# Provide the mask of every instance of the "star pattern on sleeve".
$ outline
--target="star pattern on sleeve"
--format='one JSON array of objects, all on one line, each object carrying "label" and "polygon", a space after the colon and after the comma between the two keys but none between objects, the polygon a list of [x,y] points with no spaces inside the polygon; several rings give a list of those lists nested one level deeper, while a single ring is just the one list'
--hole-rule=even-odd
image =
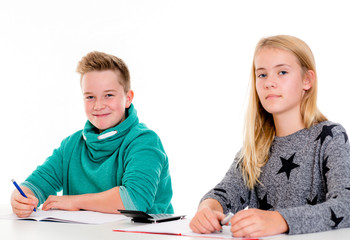
[{"label": "star pattern on sleeve", "polygon": [[345,142],[345,144],[348,140],[348,134],[347,136],[346,132],[342,132],[344,136]]},{"label": "star pattern on sleeve", "polygon": [[214,195],[218,196],[219,197],[225,201],[226,203],[227,201],[227,200],[226,196],[223,195],[227,193],[226,192],[224,189],[215,188],[214,191]]},{"label": "star pattern on sleeve", "polygon": [[328,155],[324,160],[322,164],[323,172],[323,177],[326,189],[328,189],[327,186],[327,182],[326,173],[330,170],[327,166],[328,159]]},{"label": "star pattern on sleeve", "polygon": [[334,226],[332,226],[333,229],[337,228],[337,227],[341,221],[342,221],[344,217],[339,217],[339,219],[331,208],[331,220],[335,223]]},{"label": "star pattern on sleeve", "polygon": [[317,193],[316,195],[312,200],[306,199],[307,200],[307,204],[312,205],[316,205],[317,203],[317,195],[318,197]]},{"label": "star pattern on sleeve", "polygon": [[227,196],[225,196],[227,192],[226,191],[225,189],[219,188],[214,188],[214,195],[215,195],[221,198],[225,204],[227,209],[231,209],[232,207],[230,203],[226,197]]},{"label": "star pattern on sleeve", "polygon": [[295,168],[299,167],[300,165],[293,163],[293,158],[294,160],[295,153],[288,159],[286,159],[282,157],[280,157],[282,165],[282,166],[279,170],[277,174],[279,174],[285,172],[287,176],[288,180],[289,179],[291,171]]},{"label": "star pattern on sleeve", "polygon": [[273,206],[268,203],[267,200],[267,192],[264,197],[261,199],[258,197],[257,196],[259,204],[259,209],[264,210],[268,210],[272,208]]},{"label": "star pattern on sleeve", "polygon": [[240,198],[240,202],[242,206],[246,201],[246,200],[241,197]]},{"label": "star pattern on sleeve", "polygon": [[322,130],[318,137],[317,137],[315,141],[319,140],[320,138],[321,140],[321,146],[328,135],[329,136],[333,137],[332,128],[338,125],[331,125],[329,126],[323,126]]}]

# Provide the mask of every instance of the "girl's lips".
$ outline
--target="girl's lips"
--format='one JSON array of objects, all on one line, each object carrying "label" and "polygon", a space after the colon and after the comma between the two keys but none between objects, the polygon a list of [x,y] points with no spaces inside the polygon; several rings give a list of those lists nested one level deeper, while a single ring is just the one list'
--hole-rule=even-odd
[{"label": "girl's lips", "polygon": [[274,94],[270,94],[264,99],[268,99],[277,98],[281,97],[281,95]]}]

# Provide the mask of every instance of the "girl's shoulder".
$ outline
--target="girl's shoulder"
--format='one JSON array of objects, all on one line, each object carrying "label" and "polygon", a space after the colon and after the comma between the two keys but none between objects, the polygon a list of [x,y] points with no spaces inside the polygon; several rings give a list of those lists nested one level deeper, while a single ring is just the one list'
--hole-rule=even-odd
[{"label": "girl's shoulder", "polygon": [[345,128],[339,123],[334,122],[330,121],[327,120],[314,125],[315,126],[310,127],[310,131],[317,133],[326,132],[324,131],[331,132],[333,133],[331,134],[345,132]]},{"label": "girl's shoulder", "polygon": [[337,136],[343,136],[347,141],[347,134],[345,129],[341,124],[330,121],[323,121],[311,127],[310,130],[311,135],[315,137],[315,141],[320,141],[321,144],[328,139],[333,139]]}]

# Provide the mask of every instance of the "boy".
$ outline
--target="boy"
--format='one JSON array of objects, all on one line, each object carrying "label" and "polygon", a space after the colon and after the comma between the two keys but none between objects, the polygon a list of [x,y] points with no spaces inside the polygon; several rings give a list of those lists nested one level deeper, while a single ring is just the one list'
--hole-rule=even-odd
[{"label": "boy", "polygon": [[[52,208],[66,210],[88,210],[109,213],[118,213],[117,209],[139,210],[151,213],[173,213],[173,209],[170,201],[172,196],[172,189],[167,157],[159,137],[143,123],[139,123],[136,111],[132,103],[134,94],[130,87],[130,78],[128,68],[122,60],[114,56],[100,52],[91,52],[81,59],[76,70],[81,76],[80,82],[84,100],[85,112],[88,119],[83,130],[77,132],[63,140],[60,147],[54,150],[53,154],[27,178],[21,186],[28,198],[22,197],[17,190],[12,191],[11,202],[13,212],[20,217],[26,217],[30,215],[35,207],[43,204],[42,209],[47,211]],[[63,197],[55,195],[63,189]]]}]

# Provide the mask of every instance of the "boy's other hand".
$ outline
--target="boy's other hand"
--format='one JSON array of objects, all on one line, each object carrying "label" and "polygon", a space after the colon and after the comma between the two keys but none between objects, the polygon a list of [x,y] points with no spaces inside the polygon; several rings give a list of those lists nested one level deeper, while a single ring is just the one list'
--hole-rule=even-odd
[{"label": "boy's other hand", "polygon": [[79,197],[79,195],[72,195],[58,196],[50,195],[44,203],[42,207],[42,210],[46,211],[52,209],[58,209],[70,211],[78,211],[81,209],[76,206],[77,205],[76,203]]}]

